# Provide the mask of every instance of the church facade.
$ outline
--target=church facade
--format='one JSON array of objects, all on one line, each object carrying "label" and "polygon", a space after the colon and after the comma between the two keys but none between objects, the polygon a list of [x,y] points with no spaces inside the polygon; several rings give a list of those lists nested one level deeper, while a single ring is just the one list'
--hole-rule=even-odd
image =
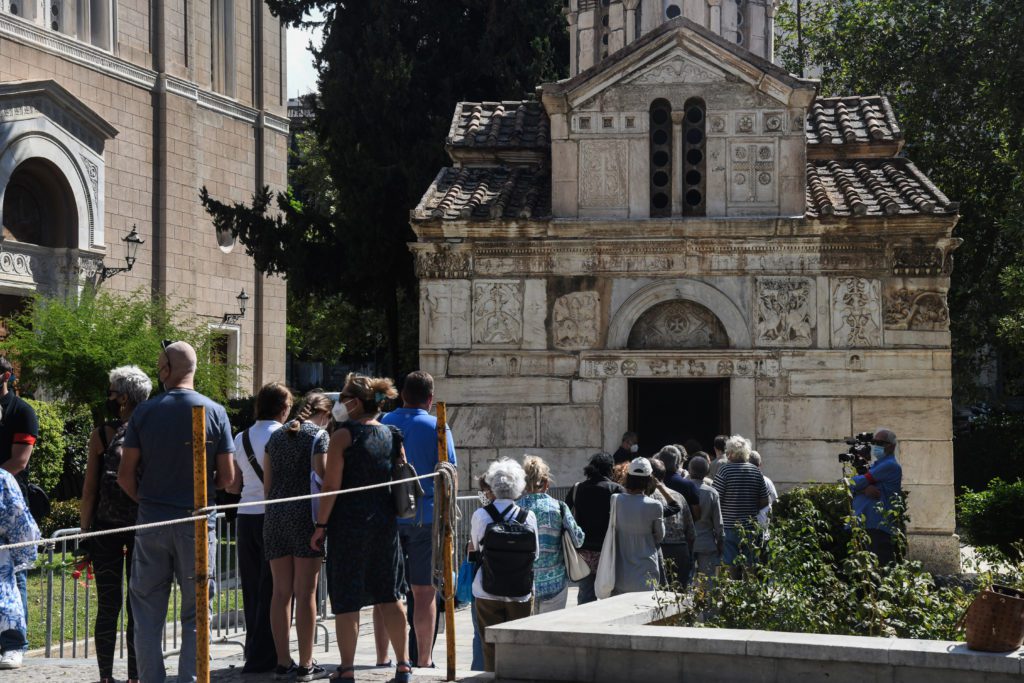
[{"label": "church facade", "polygon": [[[19,309],[31,293],[73,294],[94,286],[117,292],[147,291],[167,297],[172,305],[183,303],[215,332],[219,357],[243,367],[238,392],[248,394],[264,382],[285,377],[285,286],[281,279],[263,277],[230,234],[218,233],[198,200],[203,185],[220,201],[248,202],[257,188],[283,189],[286,184],[288,121],[286,117],[285,30],[261,0],[201,0],[181,4],[135,0],[0,0],[0,226],[0,319]],[[130,271],[112,274],[110,269],[127,267],[127,238],[133,231],[141,242]],[[245,315],[238,315],[242,290],[248,298]]]},{"label": "church facade", "polygon": [[460,443],[464,481],[472,481],[494,457],[532,453],[546,457],[560,486],[576,481],[589,454],[616,448],[624,431],[638,431],[642,454],[693,439],[709,451],[715,434],[743,433],[763,456],[765,473],[784,489],[803,483],[837,481],[843,474],[836,457],[851,434],[888,425],[900,438],[910,516],[911,553],[937,569],[959,566],[953,507],[949,310],[946,303],[958,208],[901,152],[902,131],[884,96],[818,97],[816,82],[795,78],[771,63],[772,3],[701,0],[573,0],[568,15],[572,39],[571,77],[538,87],[538,99],[458,104],[446,144],[453,164],[441,170],[412,214],[420,292],[420,361],[435,376]]}]

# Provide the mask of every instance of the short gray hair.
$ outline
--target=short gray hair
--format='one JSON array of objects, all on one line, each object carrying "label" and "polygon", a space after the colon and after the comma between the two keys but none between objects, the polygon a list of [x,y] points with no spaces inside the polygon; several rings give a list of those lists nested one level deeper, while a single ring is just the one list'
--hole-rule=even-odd
[{"label": "short gray hair", "polygon": [[691,479],[701,480],[705,478],[709,472],[710,468],[710,464],[707,458],[702,455],[691,458],[688,464],[688,469]]},{"label": "short gray hair", "polygon": [[152,382],[146,373],[137,366],[129,365],[115,368],[109,372],[109,384],[118,393],[126,396],[129,403],[136,406],[148,399],[152,389]]},{"label": "short gray hair", "polygon": [[676,446],[672,445],[666,445],[657,453],[656,458],[662,462],[668,474],[672,474],[678,471],[680,461],[682,460],[682,454]]},{"label": "short gray hair", "polygon": [[761,467],[762,461],[761,455],[757,451],[751,450],[750,453],[748,462],[758,467]]},{"label": "short gray hair", "polygon": [[741,435],[737,434],[727,438],[725,449],[725,453],[729,462],[748,462],[752,446],[751,442]]},{"label": "short gray hair", "polygon": [[501,499],[516,499],[523,495],[526,485],[525,472],[519,462],[503,457],[491,463],[484,477],[485,481],[490,487],[496,498]]}]

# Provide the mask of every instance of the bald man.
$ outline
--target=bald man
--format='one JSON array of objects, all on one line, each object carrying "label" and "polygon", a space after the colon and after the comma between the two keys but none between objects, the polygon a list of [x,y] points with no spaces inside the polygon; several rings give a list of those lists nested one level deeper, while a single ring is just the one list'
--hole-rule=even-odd
[{"label": "bald man", "polygon": [[[191,516],[194,504],[193,481],[192,410],[196,405],[205,407],[206,430],[207,500],[213,502],[215,488],[225,488],[234,478],[233,441],[225,408],[193,389],[197,361],[195,349],[184,341],[166,345],[158,359],[158,377],[166,391],[139,405],[128,422],[117,482],[139,505],[137,522],[141,524],[171,520]],[[163,683],[167,677],[161,647],[172,580],[177,580],[183,596],[194,595],[194,527],[191,522],[137,531],[129,585],[130,601],[134,619],[134,639],[140,679],[149,683]],[[195,601],[186,599],[181,602],[182,645],[179,656],[178,681],[196,681],[196,651]],[[208,548],[212,558],[215,539],[212,515],[208,524]]]},{"label": "bald man", "polygon": [[866,473],[852,477],[851,486],[853,493],[852,505],[854,514],[864,520],[864,524],[870,539],[870,548],[876,555],[883,566],[893,561],[895,556],[892,540],[892,519],[890,514],[897,497],[901,494],[902,478],[902,469],[895,456],[897,440],[894,431],[884,428],[874,431],[871,448],[873,461]]}]

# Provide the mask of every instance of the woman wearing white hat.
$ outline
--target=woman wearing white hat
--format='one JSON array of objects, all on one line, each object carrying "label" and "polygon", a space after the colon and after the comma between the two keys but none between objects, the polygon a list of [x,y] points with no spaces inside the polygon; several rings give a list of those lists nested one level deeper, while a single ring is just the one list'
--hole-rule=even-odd
[{"label": "woman wearing white hat", "polygon": [[659,581],[659,546],[665,536],[664,510],[662,504],[645,494],[653,491],[656,485],[651,464],[646,458],[638,457],[630,462],[625,483],[626,492],[613,497],[616,552],[614,594],[655,590]]}]

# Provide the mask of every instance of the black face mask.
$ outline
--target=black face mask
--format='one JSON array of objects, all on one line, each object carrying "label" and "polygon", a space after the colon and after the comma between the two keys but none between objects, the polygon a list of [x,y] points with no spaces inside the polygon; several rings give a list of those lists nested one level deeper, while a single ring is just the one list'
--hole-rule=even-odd
[{"label": "black face mask", "polygon": [[107,399],[106,404],[106,408],[108,412],[112,417],[119,418],[121,413],[121,406],[117,399]]}]

